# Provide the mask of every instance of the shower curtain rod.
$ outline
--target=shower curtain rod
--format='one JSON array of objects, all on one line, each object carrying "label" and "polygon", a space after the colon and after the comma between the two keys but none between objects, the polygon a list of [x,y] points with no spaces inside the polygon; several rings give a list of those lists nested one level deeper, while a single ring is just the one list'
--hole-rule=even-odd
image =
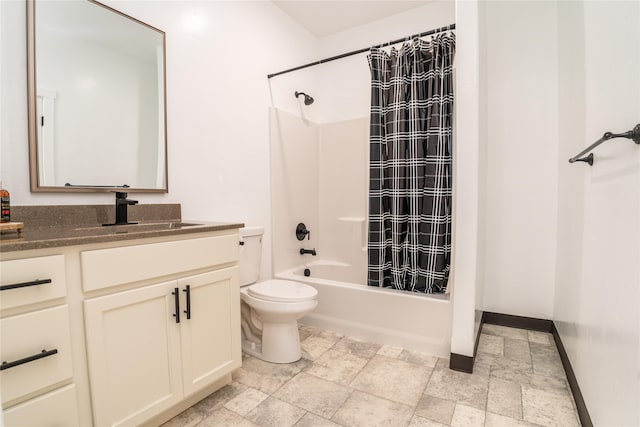
[{"label": "shower curtain rod", "polygon": [[418,37],[422,37],[455,29],[455,23],[447,26],[412,35],[407,37],[369,47],[356,50],[320,60],[306,64],[282,71],[266,75],[269,79],[276,76],[298,70],[336,60],[369,51],[370,49],[383,47],[384,46],[396,44],[404,41]]}]

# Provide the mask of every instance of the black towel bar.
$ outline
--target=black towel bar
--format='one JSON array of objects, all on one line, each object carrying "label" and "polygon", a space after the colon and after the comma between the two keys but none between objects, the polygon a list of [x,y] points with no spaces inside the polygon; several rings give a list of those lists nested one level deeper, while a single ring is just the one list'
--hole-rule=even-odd
[{"label": "black towel bar", "polygon": [[630,139],[636,143],[636,144],[640,144],[640,123],[631,130],[625,133],[615,134],[611,132],[607,132],[597,141],[579,153],[575,156],[569,159],[569,163],[579,162],[577,161],[588,163],[589,165],[593,165],[593,154],[583,157],[585,155],[604,142],[616,138],[625,138]]}]

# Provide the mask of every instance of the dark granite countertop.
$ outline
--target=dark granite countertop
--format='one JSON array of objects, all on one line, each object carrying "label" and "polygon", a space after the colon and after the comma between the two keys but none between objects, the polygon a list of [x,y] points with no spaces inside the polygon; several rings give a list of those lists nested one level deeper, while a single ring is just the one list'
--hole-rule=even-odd
[{"label": "dark granite countertop", "polygon": [[112,226],[102,226],[103,223],[113,223],[113,205],[83,205],[81,206],[28,206],[12,207],[12,221],[25,222],[24,230],[19,234],[13,232],[0,234],[0,252],[7,252],[79,245],[178,235],[226,230],[241,228],[245,224],[232,222],[188,221],[181,220],[180,205],[143,205],[131,206],[129,220],[139,222],[134,225]]}]

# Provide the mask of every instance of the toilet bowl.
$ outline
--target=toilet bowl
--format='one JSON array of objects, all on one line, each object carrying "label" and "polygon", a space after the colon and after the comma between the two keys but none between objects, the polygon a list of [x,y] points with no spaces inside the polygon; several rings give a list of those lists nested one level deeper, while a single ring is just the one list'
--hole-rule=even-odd
[{"label": "toilet bowl", "polygon": [[300,359],[302,355],[298,330],[297,320],[312,311],[317,305],[317,290],[311,286],[293,281],[272,279],[257,283],[261,252],[262,227],[252,227],[239,230],[242,243],[240,254],[240,283],[242,339],[242,347],[244,352],[262,360],[274,363],[291,363]]}]

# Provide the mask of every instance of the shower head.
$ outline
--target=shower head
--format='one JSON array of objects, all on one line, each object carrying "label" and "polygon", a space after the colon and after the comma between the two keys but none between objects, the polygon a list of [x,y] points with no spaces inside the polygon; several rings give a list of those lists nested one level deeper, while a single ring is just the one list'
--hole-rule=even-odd
[{"label": "shower head", "polygon": [[296,99],[297,98],[301,95],[305,96],[304,97],[304,104],[307,105],[311,105],[314,101],[314,99],[310,96],[302,92],[297,92],[296,90],[295,95]]}]

